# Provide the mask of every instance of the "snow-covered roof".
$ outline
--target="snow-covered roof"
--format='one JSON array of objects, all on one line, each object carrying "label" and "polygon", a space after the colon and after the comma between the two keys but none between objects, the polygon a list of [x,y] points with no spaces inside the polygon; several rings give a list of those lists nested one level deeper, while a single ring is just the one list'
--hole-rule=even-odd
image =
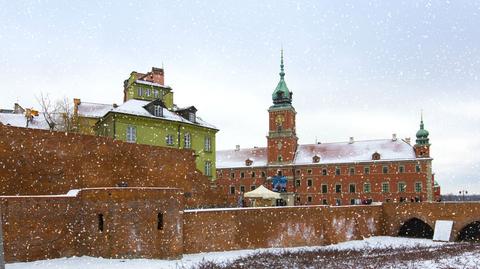
[{"label": "snow-covered roof", "polygon": [[[381,139],[379,140],[374,140],[356,141],[352,143],[346,142],[299,145],[295,157],[293,165],[301,165],[314,164],[313,159],[314,155],[320,157],[318,164],[350,163],[361,162],[372,162],[372,155],[376,152],[380,154],[380,161],[395,160],[412,160],[416,159],[416,155],[412,146],[406,142],[400,139],[393,140],[391,139]],[[255,148],[253,149],[227,150],[217,151],[217,157],[216,164],[217,168],[230,168],[247,167],[245,162],[248,158],[253,161],[251,167],[266,166],[267,162],[267,148]]]},{"label": "snow-covered roof", "polygon": [[110,112],[113,112],[125,114],[145,117],[168,120],[172,121],[183,122],[208,128],[217,129],[216,127],[204,121],[198,116],[196,118],[196,122],[191,122],[177,114],[168,110],[168,109],[163,108],[163,117],[158,117],[153,115],[145,109],[145,106],[152,101],[146,101],[134,99],[130,99],[116,108],[111,109]]},{"label": "snow-covered roof", "polygon": [[166,88],[172,89],[170,88],[172,87],[165,85],[164,85],[157,83],[148,81],[140,80],[136,80],[135,83],[140,84],[159,87]]},{"label": "snow-covered roof", "polygon": [[103,117],[106,113],[112,109],[113,109],[113,104],[90,103],[88,103],[90,102],[81,102],[78,106],[78,115],[84,117],[94,118],[98,118]]},{"label": "snow-covered roof", "polygon": [[264,148],[256,148],[233,150],[221,150],[216,152],[216,168],[230,168],[245,167],[246,165],[245,161],[249,158],[252,162],[251,167],[267,166],[267,149],[263,147]]},{"label": "snow-covered roof", "polygon": [[[24,114],[4,113],[0,113],[0,122],[5,125],[8,125],[16,127],[27,127],[27,119]],[[41,115],[34,117],[33,117],[32,121],[28,123],[28,128],[49,130],[50,129],[48,123],[46,122],[44,117],[42,113],[39,114]]]}]

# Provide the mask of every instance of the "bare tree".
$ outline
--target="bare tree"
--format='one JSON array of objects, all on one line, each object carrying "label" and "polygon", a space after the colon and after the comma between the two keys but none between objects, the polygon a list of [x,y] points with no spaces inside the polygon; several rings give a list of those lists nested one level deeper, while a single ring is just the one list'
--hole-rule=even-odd
[{"label": "bare tree", "polygon": [[73,110],[72,106],[66,97],[55,101],[53,101],[48,94],[41,93],[37,100],[40,106],[42,114],[49,127],[50,130],[63,131],[69,132],[73,130]]}]

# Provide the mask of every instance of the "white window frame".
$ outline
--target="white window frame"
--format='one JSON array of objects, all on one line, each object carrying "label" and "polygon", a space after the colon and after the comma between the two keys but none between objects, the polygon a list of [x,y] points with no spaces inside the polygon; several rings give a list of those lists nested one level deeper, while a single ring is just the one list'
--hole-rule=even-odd
[{"label": "white window frame", "polygon": [[126,141],[132,143],[136,143],[136,138],[137,140],[136,133],[136,127],[134,126],[127,126],[126,135]]},{"label": "white window frame", "polygon": [[169,134],[167,134],[165,138],[166,140],[166,144],[170,146],[174,145],[174,140],[173,135]]},{"label": "white window frame", "polygon": [[159,90],[155,89],[153,90],[154,98],[158,98],[159,96]]},{"label": "white window frame", "polygon": [[204,170],[205,168],[205,174],[206,176],[210,176],[212,175],[211,171],[212,165],[211,161],[205,161],[205,165]]},{"label": "white window frame", "polygon": [[[390,193],[390,186],[389,182],[382,182],[382,193]],[[385,187],[386,185],[386,189]]]},{"label": "white window frame", "polygon": [[143,94],[143,88],[139,87],[138,89],[137,87],[137,95],[141,97]]},{"label": "white window frame", "polygon": [[146,97],[150,97],[151,95],[151,89],[147,88],[146,90],[145,88],[145,93]]},{"label": "white window frame", "polygon": [[206,136],[204,140],[204,150],[208,152],[211,152],[212,151],[211,142],[211,138],[210,136]]},{"label": "white window frame", "polygon": [[159,105],[154,105],[154,116],[158,117],[162,117],[163,115],[163,110],[161,106]]},{"label": "white window frame", "polygon": [[185,133],[184,138],[184,148],[186,148],[190,149],[192,145],[191,144],[191,134],[189,133]]},{"label": "white window frame", "polygon": [[[415,183],[415,192],[417,193],[421,193],[423,190],[422,182],[418,181],[416,182]],[[419,185],[419,190],[418,188]]]}]

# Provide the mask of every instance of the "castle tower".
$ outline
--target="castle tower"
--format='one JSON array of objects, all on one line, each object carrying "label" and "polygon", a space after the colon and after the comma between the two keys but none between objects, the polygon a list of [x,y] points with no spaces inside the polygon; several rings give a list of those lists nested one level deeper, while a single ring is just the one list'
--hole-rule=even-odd
[{"label": "castle tower", "polygon": [[273,105],[268,109],[269,115],[269,133],[267,137],[268,153],[268,164],[281,164],[293,162],[297,148],[297,143],[298,139],[296,135],[295,122],[296,111],[292,105],[292,93],[288,88],[285,82],[285,76],[283,58],[283,48],[281,52],[280,80],[272,95]]},{"label": "castle tower", "polygon": [[421,116],[420,129],[419,129],[416,134],[416,138],[417,137],[415,146],[414,146],[416,157],[430,157],[430,145],[428,135],[429,137],[429,133],[425,128],[424,130],[423,116],[423,112]]}]

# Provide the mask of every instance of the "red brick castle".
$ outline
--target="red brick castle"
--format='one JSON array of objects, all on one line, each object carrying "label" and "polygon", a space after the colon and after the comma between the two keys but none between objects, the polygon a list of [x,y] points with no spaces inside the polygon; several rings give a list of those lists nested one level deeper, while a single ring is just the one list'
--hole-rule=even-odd
[{"label": "red brick castle", "polygon": [[434,179],[430,154],[429,132],[424,129],[423,117],[420,124],[420,129],[416,135],[417,139],[415,144],[411,145],[410,139],[398,139],[395,134],[389,139],[356,141],[352,138],[347,142],[298,145],[295,120],[296,112],[292,104],[292,93],[286,85],[282,50],[280,80],[272,95],[273,105],[268,109],[269,117],[269,129],[266,147],[217,151],[217,173],[218,185],[227,196],[230,205],[238,205],[242,200],[242,194],[263,185],[282,194],[284,201],[276,201],[280,204],[300,205],[309,204],[326,204],[330,205],[363,204],[374,202],[405,202],[434,201],[439,199],[440,190]]}]

